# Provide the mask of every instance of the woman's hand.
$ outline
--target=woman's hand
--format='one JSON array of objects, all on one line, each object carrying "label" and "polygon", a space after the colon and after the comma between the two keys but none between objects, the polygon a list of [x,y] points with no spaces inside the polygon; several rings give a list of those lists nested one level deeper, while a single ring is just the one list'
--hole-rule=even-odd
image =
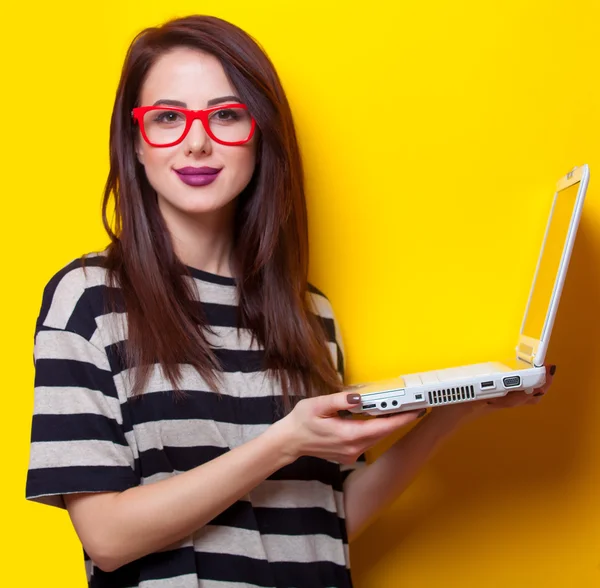
[{"label": "woman's hand", "polygon": [[422,416],[426,411],[414,411],[391,415],[385,418],[374,418],[366,420],[358,420],[340,417],[338,411],[346,411],[360,403],[360,395],[344,392],[301,400],[289,414],[272,426],[281,433],[286,445],[285,450],[293,461],[301,456],[313,456],[344,464],[351,464],[363,453],[389,434]]},{"label": "woman's hand", "polygon": [[510,392],[504,396],[491,399],[460,403],[453,405],[440,407],[432,411],[431,416],[435,415],[437,418],[454,420],[455,419],[461,423],[467,422],[484,415],[502,408],[508,408],[526,405],[533,405],[539,403],[551,386],[556,367],[555,365],[546,365],[546,377],[545,384],[540,388],[534,389],[532,393],[527,393],[523,391]]}]

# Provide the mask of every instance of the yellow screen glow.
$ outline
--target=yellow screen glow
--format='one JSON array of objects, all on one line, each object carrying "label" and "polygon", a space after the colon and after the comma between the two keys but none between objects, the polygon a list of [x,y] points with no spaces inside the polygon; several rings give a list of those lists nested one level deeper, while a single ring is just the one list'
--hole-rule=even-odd
[{"label": "yellow screen glow", "polygon": [[560,263],[567,237],[568,231],[580,184],[578,182],[558,192],[554,205],[551,221],[534,285],[526,318],[524,323],[523,334],[538,340],[541,339]]}]

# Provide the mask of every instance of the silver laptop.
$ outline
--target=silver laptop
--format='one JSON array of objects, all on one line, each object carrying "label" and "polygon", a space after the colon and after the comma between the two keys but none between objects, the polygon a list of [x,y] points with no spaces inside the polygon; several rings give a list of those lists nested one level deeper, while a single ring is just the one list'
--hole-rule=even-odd
[{"label": "silver laptop", "polygon": [[544,362],[580,218],[589,179],[589,169],[587,164],[574,169],[558,181],[532,285],[518,339],[515,356],[510,359],[404,375],[388,380],[352,386],[361,396],[361,403],[351,412],[379,415],[504,396],[510,391],[523,390],[530,393],[545,382]]}]

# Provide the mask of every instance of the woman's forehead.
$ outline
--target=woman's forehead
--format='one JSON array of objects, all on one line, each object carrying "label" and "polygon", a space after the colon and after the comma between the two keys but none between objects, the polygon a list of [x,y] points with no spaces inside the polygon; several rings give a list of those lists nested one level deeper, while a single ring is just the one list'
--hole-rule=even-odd
[{"label": "woman's forehead", "polygon": [[152,66],[142,86],[140,94],[140,100],[142,104],[149,105],[159,100],[168,99],[186,103],[189,108],[203,108],[207,106],[208,101],[219,96],[236,94],[219,61],[216,57],[196,50],[184,48],[177,48],[163,55]]}]

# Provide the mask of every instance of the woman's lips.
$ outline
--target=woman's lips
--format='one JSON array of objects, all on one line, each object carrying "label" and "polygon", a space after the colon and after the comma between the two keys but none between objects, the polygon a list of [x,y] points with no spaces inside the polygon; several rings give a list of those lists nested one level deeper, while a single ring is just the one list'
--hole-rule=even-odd
[{"label": "woman's lips", "polygon": [[219,170],[212,168],[198,168],[198,170],[194,170],[189,168],[184,168],[181,170],[174,170],[176,174],[182,182],[188,185],[196,187],[199,186],[204,186],[209,184],[216,180],[221,170]]}]

